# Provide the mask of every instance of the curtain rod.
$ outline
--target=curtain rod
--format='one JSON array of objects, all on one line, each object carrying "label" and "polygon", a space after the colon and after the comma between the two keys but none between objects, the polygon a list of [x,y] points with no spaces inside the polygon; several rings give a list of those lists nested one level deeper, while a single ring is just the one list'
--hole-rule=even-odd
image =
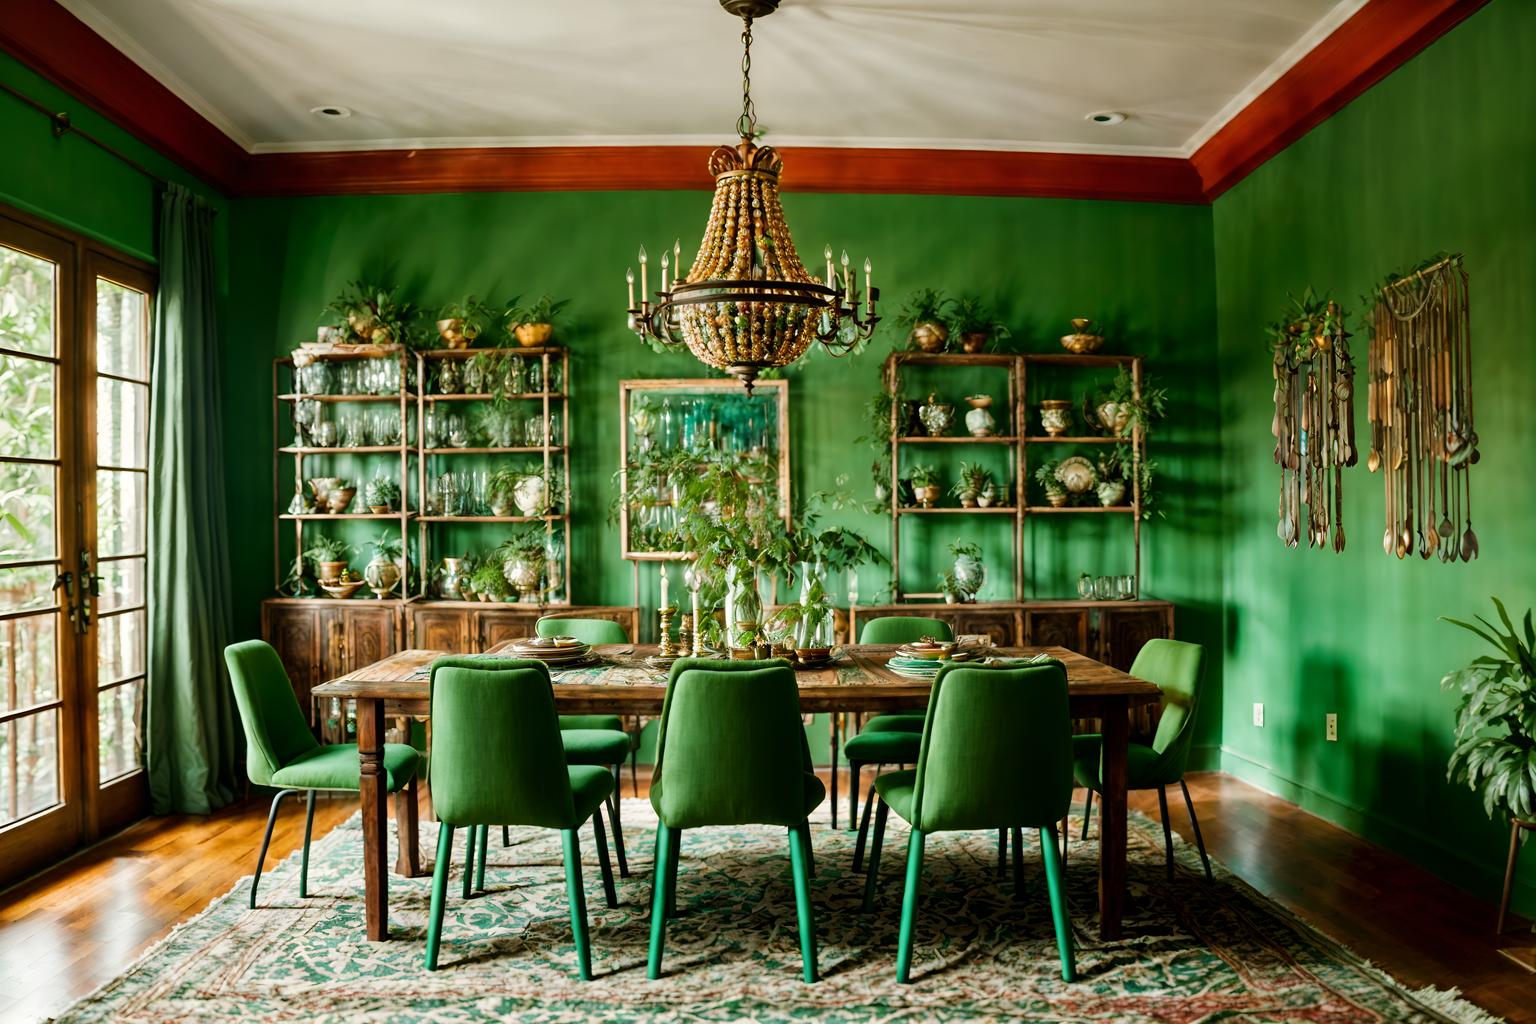
[{"label": "curtain rod", "polygon": [[167,184],[167,180],[109,144],[73,124],[68,111],[53,111],[48,106],[5,83],[0,83],[0,89],[41,113],[51,121],[54,138],[61,138],[68,134],[73,134],[94,145],[149,179],[162,189]]}]

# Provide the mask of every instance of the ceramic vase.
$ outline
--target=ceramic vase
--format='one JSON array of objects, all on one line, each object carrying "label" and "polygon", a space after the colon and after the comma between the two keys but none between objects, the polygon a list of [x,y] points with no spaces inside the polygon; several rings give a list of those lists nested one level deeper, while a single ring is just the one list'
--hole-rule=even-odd
[{"label": "ceramic vase", "polygon": [[518,481],[513,492],[513,500],[517,507],[525,516],[542,515],[548,506],[548,487],[544,477],[536,475],[529,475]]},{"label": "ceramic vase", "polygon": [[1096,488],[1096,493],[1102,506],[1115,506],[1121,504],[1124,499],[1126,491],[1126,485],[1124,481],[1118,480],[1114,481],[1105,481],[1098,484]]},{"label": "ceramic vase", "polygon": [[944,437],[953,423],[953,406],[937,402],[935,394],[930,393],[926,402],[919,408],[919,417],[929,437]]},{"label": "ceramic vase", "polygon": [[1047,435],[1054,437],[1066,434],[1071,427],[1072,421],[1071,402],[1066,400],[1046,400],[1041,402],[1041,424]]},{"label": "ceramic vase", "polygon": [[364,578],[376,597],[382,599],[392,592],[402,576],[398,564],[381,554],[376,554],[364,569]]},{"label": "ceramic vase", "polygon": [[972,437],[991,437],[995,429],[995,419],[989,410],[992,397],[984,395],[973,395],[966,398],[967,403],[972,407],[965,417],[965,425]]}]

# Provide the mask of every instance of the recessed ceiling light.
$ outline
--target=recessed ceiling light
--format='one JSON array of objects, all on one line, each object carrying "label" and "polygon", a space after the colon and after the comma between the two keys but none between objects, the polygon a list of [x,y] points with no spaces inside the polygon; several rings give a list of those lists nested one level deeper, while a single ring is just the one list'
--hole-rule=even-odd
[{"label": "recessed ceiling light", "polygon": [[310,109],[310,113],[317,116],[329,118],[346,118],[352,116],[352,111],[346,107],[331,105],[319,106]]},{"label": "recessed ceiling light", "polygon": [[1117,111],[1100,111],[1087,114],[1085,119],[1095,124],[1106,125],[1116,125],[1125,122],[1127,115]]}]

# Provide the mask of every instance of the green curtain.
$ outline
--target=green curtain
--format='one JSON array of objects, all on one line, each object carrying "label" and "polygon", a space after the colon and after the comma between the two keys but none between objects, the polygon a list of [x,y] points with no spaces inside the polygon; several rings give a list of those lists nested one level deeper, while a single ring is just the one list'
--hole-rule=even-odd
[{"label": "green curtain", "polygon": [[221,656],[233,628],[227,586],[229,563],[226,528],[213,249],[213,208],[181,186],[170,183],[162,196],[158,239],[159,285],[153,328],[148,560],[148,694],[146,704],[146,745],[153,811],[205,813],[229,803],[235,797],[241,753],[232,694]]}]

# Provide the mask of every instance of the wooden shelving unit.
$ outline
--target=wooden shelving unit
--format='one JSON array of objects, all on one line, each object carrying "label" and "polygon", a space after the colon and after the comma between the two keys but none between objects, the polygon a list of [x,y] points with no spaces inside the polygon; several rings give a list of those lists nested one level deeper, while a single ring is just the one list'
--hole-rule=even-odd
[{"label": "wooden shelving unit", "polygon": [[[1033,409],[1028,403],[1029,375],[1032,369],[1095,369],[1129,367],[1137,398],[1142,393],[1143,357],[1133,355],[1016,354],[934,354],[896,351],[888,357],[883,370],[886,389],[899,399],[892,404],[890,507],[892,522],[891,556],[898,604],[905,598],[932,599],[933,594],[901,591],[902,519],[915,515],[1012,516],[1012,545],[1015,604],[1032,599],[1023,558],[1024,535],[1030,516],[1127,515],[1131,518],[1131,537],[1136,585],[1140,593],[1140,549],[1142,510],[1139,469],[1145,457],[1145,440],[1138,426],[1129,436],[1049,436],[1030,432]],[[993,408],[994,418],[1005,433],[985,437],[953,436],[928,437],[897,434],[902,424],[902,371],[910,366],[989,367],[1007,371],[1006,400],[1002,409]],[[917,446],[956,446],[1007,445],[1014,500],[1013,505],[969,508],[950,506],[927,508],[901,506],[902,451]],[[1030,503],[1030,464],[1031,447],[1041,445],[1080,446],[1132,445],[1132,472],[1128,487],[1130,504],[1111,506],[1083,505],[1058,507]]]}]

